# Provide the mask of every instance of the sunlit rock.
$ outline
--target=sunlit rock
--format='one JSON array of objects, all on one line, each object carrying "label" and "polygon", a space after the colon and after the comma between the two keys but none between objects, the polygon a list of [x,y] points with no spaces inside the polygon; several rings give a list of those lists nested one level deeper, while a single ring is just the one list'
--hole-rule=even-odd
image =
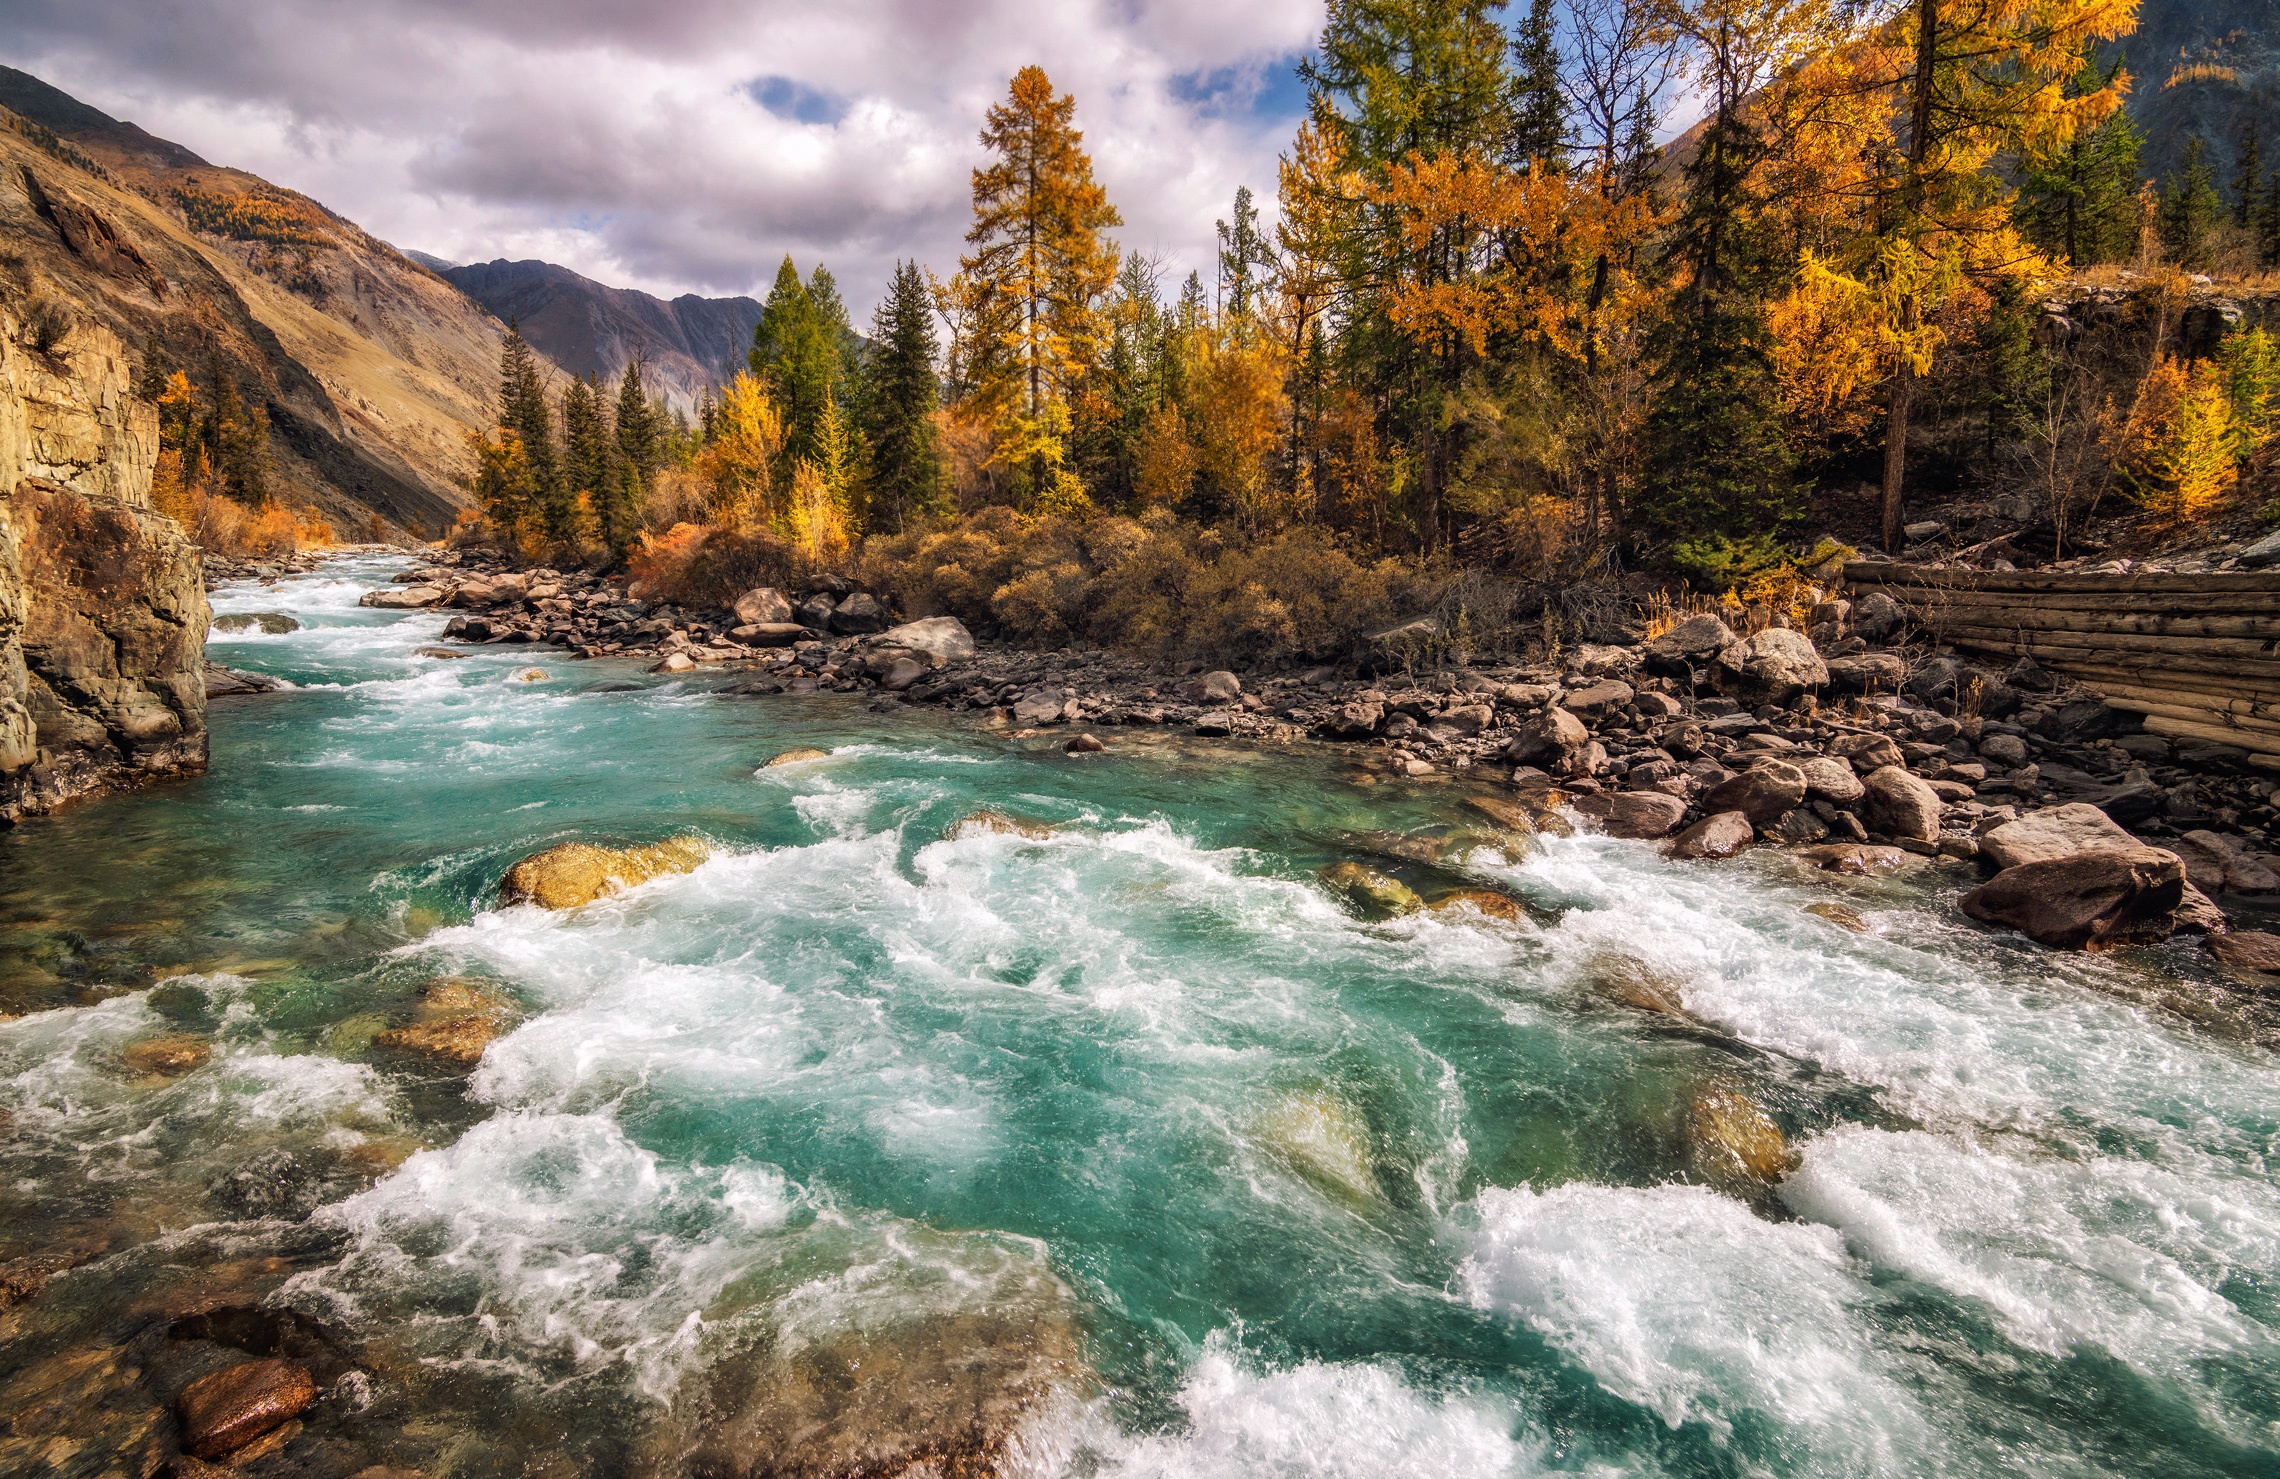
[{"label": "sunlit rock", "polygon": [[501,904],[532,903],[546,909],[570,909],[665,874],[690,872],[712,855],[712,845],[695,836],[684,836],[645,846],[610,848],[582,842],[565,843],[525,858],[506,872],[499,889]]},{"label": "sunlit rock", "polygon": [[195,1458],[213,1460],[243,1449],[308,1408],[316,1399],[316,1384],[308,1368],[298,1363],[277,1359],[258,1359],[229,1366],[193,1381],[177,1396],[176,1409],[182,1423],[183,1447]]},{"label": "sunlit rock", "polygon": [[1369,918],[1387,918],[1416,912],[1423,907],[1422,900],[1407,886],[1384,874],[1353,861],[1342,861],[1322,870],[1320,876],[1325,885],[1352,910]]},{"label": "sunlit rock", "polygon": [[763,769],[792,765],[829,758],[829,752],[814,747],[798,747],[778,754],[765,763]]},{"label": "sunlit rock", "polygon": [[1052,836],[1055,829],[1052,825],[1020,818],[986,806],[973,812],[953,823],[944,833],[944,840],[953,842],[985,835],[1008,835],[1034,840],[1043,840]]},{"label": "sunlit rock", "polygon": [[211,1058],[211,1047],[205,1039],[189,1034],[176,1034],[132,1043],[122,1050],[122,1058],[133,1071],[146,1075],[172,1077],[190,1072],[202,1066]]},{"label": "sunlit rock", "polygon": [[1779,1127],[1764,1110],[1738,1088],[1716,1084],[1697,1093],[1689,1103],[1687,1119],[1691,1170],[1705,1183],[1746,1197],[1763,1192],[1788,1174],[1798,1160]]},{"label": "sunlit rock", "polygon": [[1865,933],[1869,927],[1865,919],[1855,910],[1844,904],[1831,901],[1820,901],[1804,906],[1804,912],[1822,918],[1851,932]]}]

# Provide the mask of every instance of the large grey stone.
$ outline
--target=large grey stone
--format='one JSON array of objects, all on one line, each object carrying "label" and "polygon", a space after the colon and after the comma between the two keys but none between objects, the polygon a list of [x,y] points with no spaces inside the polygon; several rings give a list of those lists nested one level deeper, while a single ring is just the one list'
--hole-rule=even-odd
[{"label": "large grey stone", "polygon": [[1670,834],[1687,812],[1687,802],[1668,794],[1650,791],[1604,792],[1578,797],[1572,804],[1573,811],[1597,821],[1607,835],[1645,840]]},{"label": "large grey stone", "polygon": [[880,634],[879,642],[882,646],[902,648],[925,654],[936,667],[972,658],[976,652],[974,639],[962,621],[953,616],[936,616],[908,622],[891,628]]},{"label": "large grey stone", "polygon": [[783,624],[793,622],[791,602],[779,590],[769,587],[756,587],[739,596],[733,604],[733,610],[739,625]]}]

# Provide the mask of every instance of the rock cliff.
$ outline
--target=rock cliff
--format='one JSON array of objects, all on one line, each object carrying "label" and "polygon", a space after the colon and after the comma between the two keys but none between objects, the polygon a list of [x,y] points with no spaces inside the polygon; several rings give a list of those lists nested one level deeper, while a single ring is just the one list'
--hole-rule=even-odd
[{"label": "rock cliff", "polygon": [[207,750],[202,664],[208,613],[198,552],[174,522],[150,510],[148,497],[158,438],[155,408],[133,397],[129,354],[119,339],[98,325],[82,324],[58,340],[0,308],[0,825],[98,789],[204,768]]}]

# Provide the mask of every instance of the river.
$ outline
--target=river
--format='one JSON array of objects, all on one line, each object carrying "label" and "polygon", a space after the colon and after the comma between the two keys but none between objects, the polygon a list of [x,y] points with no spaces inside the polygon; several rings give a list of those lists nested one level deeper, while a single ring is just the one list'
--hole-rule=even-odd
[{"label": "river", "polygon": [[[1008,1472],[1107,1475],[2237,1475],[2280,1472],[2280,1071],[2253,1034],[2171,1009],[2203,969],[2187,943],[2105,957],[2060,956],[1962,922],[1952,864],[1886,880],[1834,879],[1767,852],[1729,864],[1673,865],[1645,844],[1581,835],[1469,851],[1463,782],[1365,784],[1352,751],[1266,752],[1120,730],[1092,757],[851,696],[721,698],[718,673],[671,679],[525,646],[421,658],[444,618],[356,606],[402,563],[367,557],[214,595],[216,613],[287,613],[298,631],[217,634],[215,659],[289,679],[291,692],[215,704],[209,776],[90,803],[0,836],[0,1051],[0,1259],[83,1243],[103,1249],[0,1326],[0,1405],[199,1289],[242,1288],[352,1352],[307,1440],[435,1475],[671,1473],[691,1448],[812,1410],[873,1424],[924,1423],[921,1398],[820,1396],[798,1353],[866,1358],[882,1390],[957,1377],[1023,1394]],[[690,831],[720,848],[711,862],[568,915],[491,904],[511,861],[565,838],[644,842]],[[1518,921],[1461,910],[1369,924],[1340,910],[1314,875],[1390,834],[1455,842],[1441,868],[1385,862],[1425,890],[1483,881],[1528,902]],[[1756,1195],[1690,1180],[1689,1107],[1725,1090],[1764,1106],[1796,1151],[1795,1169]],[[376,1042],[444,975],[489,985],[515,1013],[470,1077]],[[981,805],[1058,826],[1045,838],[944,832]],[[129,1048],[184,1034],[211,1046],[191,1072],[153,1073]],[[1687,1014],[1643,1012],[1609,997],[1609,979],[1665,982]],[[1865,934],[1804,911],[1815,901],[1849,904]],[[46,1472],[100,1472],[101,1439]],[[795,745],[830,758],[764,770]]]}]

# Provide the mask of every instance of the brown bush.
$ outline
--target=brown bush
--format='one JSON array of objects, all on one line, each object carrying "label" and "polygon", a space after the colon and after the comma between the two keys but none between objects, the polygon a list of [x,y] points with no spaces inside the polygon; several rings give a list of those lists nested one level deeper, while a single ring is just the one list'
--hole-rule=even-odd
[{"label": "brown bush", "polygon": [[1153,511],[1141,520],[1112,517],[1080,523],[1058,518],[1024,519],[1009,509],[993,508],[947,526],[868,542],[864,552],[863,576],[909,616],[953,614],[981,632],[1028,644],[1083,642],[1161,657],[1258,666],[1343,656],[1360,633],[1433,603],[1446,574],[1414,560],[1360,564],[1324,528],[1300,525],[1261,543],[1228,547],[1222,535]]}]

